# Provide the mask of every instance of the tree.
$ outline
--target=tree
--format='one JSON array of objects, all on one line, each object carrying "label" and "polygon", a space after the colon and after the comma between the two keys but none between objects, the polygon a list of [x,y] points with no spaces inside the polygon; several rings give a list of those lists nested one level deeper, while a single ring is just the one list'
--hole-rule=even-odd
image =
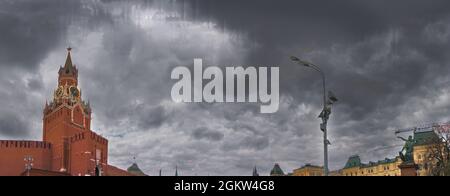
[{"label": "tree", "polygon": [[429,138],[427,150],[427,155],[423,158],[425,158],[424,167],[428,172],[429,175],[436,176],[450,176],[450,134],[449,129],[450,125],[444,125],[436,126],[433,128],[436,134],[436,137]]}]

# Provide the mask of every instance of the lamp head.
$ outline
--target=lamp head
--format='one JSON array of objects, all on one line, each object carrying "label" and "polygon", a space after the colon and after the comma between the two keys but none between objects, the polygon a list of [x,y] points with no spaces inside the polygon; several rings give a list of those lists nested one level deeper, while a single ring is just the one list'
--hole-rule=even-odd
[{"label": "lamp head", "polygon": [[310,63],[303,61],[300,59],[294,56],[291,56],[290,59],[292,62],[308,67],[310,66]]},{"label": "lamp head", "polygon": [[336,97],[332,91],[328,91],[328,96],[330,101],[333,103],[338,101],[337,97]]},{"label": "lamp head", "polygon": [[297,63],[301,60],[300,59],[294,56],[290,56],[290,60]]}]

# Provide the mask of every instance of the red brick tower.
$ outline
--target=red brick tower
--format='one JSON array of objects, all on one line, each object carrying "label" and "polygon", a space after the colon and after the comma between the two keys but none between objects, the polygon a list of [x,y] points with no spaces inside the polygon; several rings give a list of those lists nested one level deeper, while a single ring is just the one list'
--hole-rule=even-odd
[{"label": "red brick tower", "polygon": [[51,170],[57,171],[67,172],[73,175],[94,175],[101,171],[102,165],[106,167],[107,161],[107,140],[91,131],[90,129],[91,121],[91,109],[89,103],[82,100],[81,91],[78,86],[78,70],[76,66],[72,64],[71,53],[71,48],[68,48],[67,58],[64,67],[60,67],[59,71],[58,84],[54,92],[53,99],[50,103],[46,103],[44,110],[43,125],[43,141],[48,142],[52,144],[52,151]]}]

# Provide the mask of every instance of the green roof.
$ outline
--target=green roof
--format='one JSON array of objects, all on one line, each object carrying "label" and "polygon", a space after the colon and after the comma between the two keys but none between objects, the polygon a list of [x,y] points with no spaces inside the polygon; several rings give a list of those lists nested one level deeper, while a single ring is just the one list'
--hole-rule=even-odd
[{"label": "green roof", "polygon": [[146,176],[146,174],[142,172],[142,171],[138,166],[136,163],[133,163],[127,170],[128,172],[138,176]]},{"label": "green roof", "polygon": [[361,167],[370,167],[380,165],[392,163],[395,163],[396,162],[398,157],[390,159],[388,158],[383,159],[385,160],[380,160],[376,162],[369,162],[369,164],[361,164]]},{"label": "green roof", "polygon": [[361,163],[361,159],[360,159],[359,155],[354,155],[350,157],[349,158],[344,168],[347,168],[358,167],[362,165]]},{"label": "green roof", "polygon": [[414,144],[415,146],[426,145],[433,143],[435,143],[439,141],[439,136],[433,131],[427,131],[425,132],[415,132],[414,134],[414,138],[415,142]]},{"label": "green roof", "polygon": [[284,175],[284,173],[282,169],[281,168],[278,163],[276,163],[270,173],[270,175]]},{"label": "green roof", "polygon": [[361,162],[359,155],[352,155],[348,160],[344,168],[344,169],[348,168],[357,167],[370,167],[378,165],[393,163],[397,161],[398,157],[392,158],[393,159],[385,158],[384,160],[380,160],[375,162],[372,161],[366,164]]}]

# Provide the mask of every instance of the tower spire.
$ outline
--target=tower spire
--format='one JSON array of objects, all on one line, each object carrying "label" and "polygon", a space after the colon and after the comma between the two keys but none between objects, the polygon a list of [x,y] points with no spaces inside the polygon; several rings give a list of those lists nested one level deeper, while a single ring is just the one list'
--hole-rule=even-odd
[{"label": "tower spire", "polygon": [[252,176],[259,176],[259,173],[257,171],[256,164],[255,167],[254,167]]},{"label": "tower spire", "polygon": [[67,57],[64,66],[59,68],[59,76],[58,81],[59,85],[63,85],[66,83],[68,83],[68,85],[73,85],[77,86],[78,84],[77,80],[78,76],[78,71],[75,65],[73,65],[71,57],[71,52],[72,48],[68,46],[67,51]]},{"label": "tower spire", "polygon": [[73,67],[71,57],[71,52],[72,48],[69,46],[67,49],[68,52],[66,60],[64,67],[65,69],[69,69]]}]

